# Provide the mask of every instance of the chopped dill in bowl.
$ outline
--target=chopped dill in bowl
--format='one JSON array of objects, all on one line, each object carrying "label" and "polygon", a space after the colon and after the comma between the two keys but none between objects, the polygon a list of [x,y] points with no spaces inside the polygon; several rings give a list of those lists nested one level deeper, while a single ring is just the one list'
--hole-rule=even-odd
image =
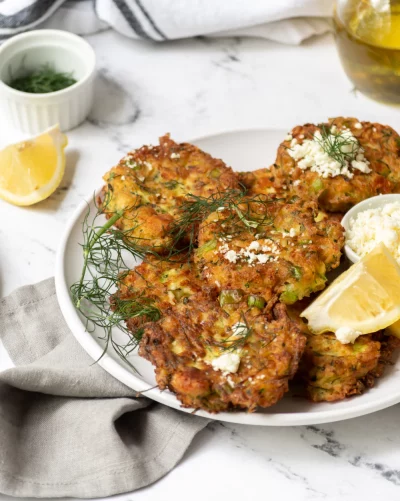
[{"label": "chopped dill in bowl", "polygon": [[39,94],[55,92],[66,88],[76,83],[76,79],[72,78],[72,73],[58,72],[49,64],[45,64],[38,69],[17,78],[13,78],[8,84],[10,87],[23,92]]}]

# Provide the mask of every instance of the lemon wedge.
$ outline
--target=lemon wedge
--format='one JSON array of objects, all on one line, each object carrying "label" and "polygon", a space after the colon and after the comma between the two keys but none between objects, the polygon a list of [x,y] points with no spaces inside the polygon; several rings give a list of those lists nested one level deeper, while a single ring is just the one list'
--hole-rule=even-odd
[{"label": "lemon wedge", "polygon": [[23,206],[32,205],[45,199],[53,193],[61,182],[65,168],[65,154],[64,150],[67,144],[67,137],[61,133],[58,124],[34,138],[8,146],[0,151],[0,198],[15,205]]},{"label": "lemon wedge", "polygon": [[372,251],[336,279],[300,316],[307,318],[309,329],[316,334],[327,332],[336,332],[343,329],[348,329],[358,334],[368,334],[384,329],[398,321],[400,317],[400,266],[382,242]]}]

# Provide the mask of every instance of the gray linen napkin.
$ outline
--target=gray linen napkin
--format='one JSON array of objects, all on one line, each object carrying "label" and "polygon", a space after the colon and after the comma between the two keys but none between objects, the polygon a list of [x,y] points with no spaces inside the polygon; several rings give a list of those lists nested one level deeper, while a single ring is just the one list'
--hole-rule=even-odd
[{"label": "gray linen napkin", "polygon": [[196,433],[206,426],[208,420],[171,409],[144,398],[135,398],[135,392],[113,378],[89,358],[70,333],[58,306],[53,279],[21,288],[0,302],[0,336],[16,367],[0,373],[0,493],[23,497],[48,497],[52,498],[68,496],[85,498],[102,497],[134,490],[152,483],[167,473],[178,463]]}]

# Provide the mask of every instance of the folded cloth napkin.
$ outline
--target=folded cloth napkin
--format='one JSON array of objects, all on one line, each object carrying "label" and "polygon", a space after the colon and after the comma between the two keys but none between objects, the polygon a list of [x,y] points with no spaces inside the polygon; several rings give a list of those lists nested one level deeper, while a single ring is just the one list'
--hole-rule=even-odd
[{"label": "folded cloth napkin", "polygon": [[58,306],[53,278],[38,284],[21,288],[0,302],[0,337],[16,367],[0,373],[0,492],[11,496],[53,498],[68,496],[84,498],[102,497],[133,490],[149,485],[167,473],[178,463],[196,433],[206,426],[208,420],[168,408],[142,397],[137,398],[135,392],[113,378],[89,358],[69,331]]},{"label": "folded cloth napkin", "polygon": [[110,26],[124,35],[139,39],[161,41],[199,36],[244,36],[261,37],[285,43],[297,44],[310,36],[323,33],[330,30],[330,25],[326,17],[331,16],[333,0],[167,0],[69,0],[1,0],[0,5],[0,37],[5,38],[18,32],[37,27],[50,27],[68,30],[82,34],[92,33]]}]

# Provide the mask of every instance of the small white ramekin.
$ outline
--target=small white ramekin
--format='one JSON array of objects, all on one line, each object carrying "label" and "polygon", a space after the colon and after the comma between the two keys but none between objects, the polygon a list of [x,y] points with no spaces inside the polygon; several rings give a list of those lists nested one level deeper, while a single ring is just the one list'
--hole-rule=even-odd
[{"label": "small white ramekin", "polygon": [[[60,30],[37,30],[15,36],[0,46],[0,101],[1,113],[0,120],[15,127],[25,133],[36,134],[58,123],[64,132],[80,124],[87,116],[91,108],[93,100],[93,86],[95,71],[95,54],[91,46],[82,37]],[[7,85],[13,77],[19,76],[22,72],[34,70],[47,63],[53,66],[56,71],[70,73],[78,81],[71,86],[59,91],[43,94],[35,94],[18,91]]]},{"label": "small white ramekin", "polygon": [[[350,225],[350,221],[356,218],[358,214],[367,210],[372,209],[376,209],[382,207],[387,204],[396,202],[400,202],[400,194],[387,194],[385,195],[380,195],[372,197],[361,202],[356,205],[347,212],[343,218],[341,223],[347,233]],[[351,262],[355,263],[360,260],[360,256],[346,243],[344,249],[347,257]]]}]

